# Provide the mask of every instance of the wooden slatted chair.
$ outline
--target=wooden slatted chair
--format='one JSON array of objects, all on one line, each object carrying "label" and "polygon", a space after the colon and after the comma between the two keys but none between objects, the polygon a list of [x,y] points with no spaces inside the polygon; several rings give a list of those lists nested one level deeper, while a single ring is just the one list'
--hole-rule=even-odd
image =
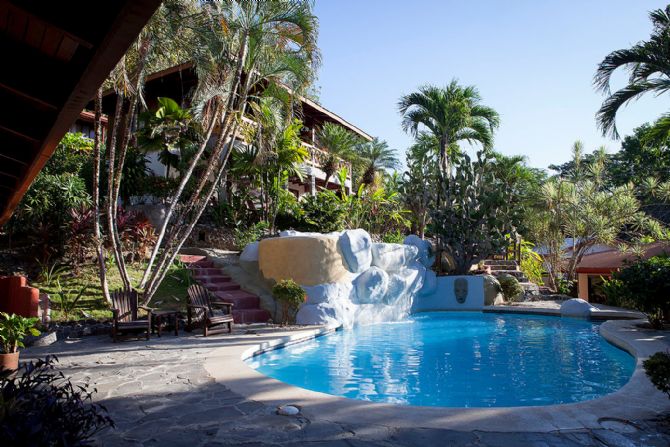
[{"label": "wooden slatted chair", "polygon": [[207,289],[201,285],[194,284],[188,287],[188,294],[189,300],[187,307],[188,330],[191,331],[195,325],[202,325],[203,329],[203,334],[206,338],[210,333],[210,328],[217,327],[217,332],[222,330],[227,326],[228,332],[232,333],[232,325],[233,321],[232,310],[233,304],[212,300]]},{"label": "wooden slatted chair", "polygon": [[[147,307],[138,305],[139,299],[139,294],[136,290],[130,289],[119,289],[111,293],[113,318],[112,336],[115,342],[119,341],[120,335],[129,336],[135,335],[138,339],[143,332],[149,341],[151,330],[151,315],[152,309]],[[147,311],[147,318],[138,318],[138,308]]]}]

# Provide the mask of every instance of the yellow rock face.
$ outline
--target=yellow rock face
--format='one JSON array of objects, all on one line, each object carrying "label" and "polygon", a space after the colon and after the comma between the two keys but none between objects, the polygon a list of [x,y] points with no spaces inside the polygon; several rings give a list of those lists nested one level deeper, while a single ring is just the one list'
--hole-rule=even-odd
[{"label": "yellow rock face", "polygon": [[265,279],[278,281],[284,279],[292,279],[299,284],[306,286],[342,281],[348,273],[344,265],[344,259],[337,247],[338,238],[323,236],[293,236],[291,237],[281,237],[261,240],[259,244],[259,268],[262,275]]}]

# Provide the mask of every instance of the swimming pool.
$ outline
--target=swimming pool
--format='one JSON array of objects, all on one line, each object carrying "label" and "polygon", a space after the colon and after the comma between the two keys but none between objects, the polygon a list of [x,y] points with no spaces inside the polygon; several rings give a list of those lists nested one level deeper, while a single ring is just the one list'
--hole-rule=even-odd
[{"label": "swimming pool", "polygon": [[262,373],[289,384],[329,394],[361,400],[423,406],[476,407],[537,406],[577,402],[597,398],[617,390],[629,380],[635,367],[635,358],[607,342],[598,332],[598,323],[568,318],[471,312],[436,312],[415,315],[405,321],[354,327],[247,359],[248,364]]}]

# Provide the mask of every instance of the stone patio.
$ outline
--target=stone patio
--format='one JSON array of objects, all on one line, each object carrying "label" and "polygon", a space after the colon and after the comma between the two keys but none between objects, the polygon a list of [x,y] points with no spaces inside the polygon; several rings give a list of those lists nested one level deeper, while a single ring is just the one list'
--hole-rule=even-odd
[{"label": "stone patio", "polygon": [[[22,351],[22,361],[54,353],[59,357],[61,370],[74,381],[87,383],[98,389],[97,401],[107,407],[117,426],[100,434],[97,440],[99,445],[118,446],[211,446],[234,445],[257,446],[287,445],[332,446],[415,446],[419,445],[462,446],[670,446],[670,426],[667,413],[647,420],[602,420],[596,428],[538,432],[533,423],[533,410],[529,410],[527,429],[522,432],[510,432],[491,430],[455,430],[448,424],[438,428],[426,428],[419,424],[372,423],[352,415],[352,422],[342,423],[334,422],[327,405],[293,416],[277,415],[275,406],[245,397],[255,393],[242,382],[227,381],[225,371],[215,377],[208,373],[213,358],[221,358],[221,353],[247,351],[262,343],[271,343],[281,336],[303,334],[306,329],[260,326],[239,326],[232,335],[225,334],[204,338],[199,335],[169,335],[147,341],[131,341],[115,344],[107,337],[86,337]],[[265,378],[265,385],[272,385],[273,379]]]}]

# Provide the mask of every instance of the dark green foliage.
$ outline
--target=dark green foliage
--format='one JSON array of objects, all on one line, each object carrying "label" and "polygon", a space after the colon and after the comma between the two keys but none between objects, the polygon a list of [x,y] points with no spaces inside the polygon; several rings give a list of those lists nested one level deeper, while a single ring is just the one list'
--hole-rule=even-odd
[{"label": "dark green foliage", "polygon": [[0,377],[0,435],[3,445],[18,447],[23,446],[84,446],[93,445],[91,439],[95,434],[108,427],[115,427],[104,406],[92,403],[93,391],[89,391],[87,385],[74,385],[53,367],[57,357],[47,357],[46,359],[26,364],[15,377]]},{"label": "dark green foliage", "polygon": [[656,387],[658,389],[666,394],[667,394],[670,399],[670,353],[666,352],[657,352],[644,361],[643,364],[646,373],[650,380]]},{"label": "dark green foliage", "polygon": [[505,301],[517,301],[523,292],[523,289],[519,283],[519,282],[514,276],[507,274],[503,274],[496,277],[501,287],[502,291]]},{"label": "dark green foliage", "polygon": [[344,209],[340,200],[334,192],[330,191],[322,191],[314,196],[310,196],[303,200],[302,205],[304,216],[304,230],[325,233],[342,230],[343,229]]},{"label": "dark green foliage", "polygon": [[507,246],[506,235],[512,231],[510,203],[504,189],[500,187],[496,180],[494,166],[485,152],[481,151],[477,153],[477,159],[471,162],[470,157],[465,154],[460,158],[454,160],[455,171],[449,176],[444,177],[439,186],[440,190],[439,199],[431,213],[434,230],[439,237],[441,246],[455,261],[454,274],[466,274],[471,266],[493,254],[499,252]]},{"label": "dark green foliage", "polygon": [[247,228],[236,228],[235,233],[235,244],[237,249],[242,250],[249,244],[259,240],[266,235],[269,229],[269,225],[265,222],[259,222]]},{"label": "dark green foliage", "polygon": [[305,300],[306,295],[305,290],[291,279],[282,280],[273,286],[272,291],[273,296],[277,301],[281,303],[283,311],[283,323],[287,325],[289,318],[289,309],[297,309]]},{"label": "dark green foliage", "polygon": [[605,282],[603,289],[609,304],[617,306],[632,307],[648,314],[650,322],[656,327],[662,327],[663,321],[670,320],[670,256],[657,256],[648,259],[639,261],[613,273],[611,280]]},{"label": "dark green foliage", "polygon": [[385,243],[396,243],[403,244],[405,237],[406,239],[406,235],[399,230],[394,231],[388,232],[382,235],[382,242]]}]

